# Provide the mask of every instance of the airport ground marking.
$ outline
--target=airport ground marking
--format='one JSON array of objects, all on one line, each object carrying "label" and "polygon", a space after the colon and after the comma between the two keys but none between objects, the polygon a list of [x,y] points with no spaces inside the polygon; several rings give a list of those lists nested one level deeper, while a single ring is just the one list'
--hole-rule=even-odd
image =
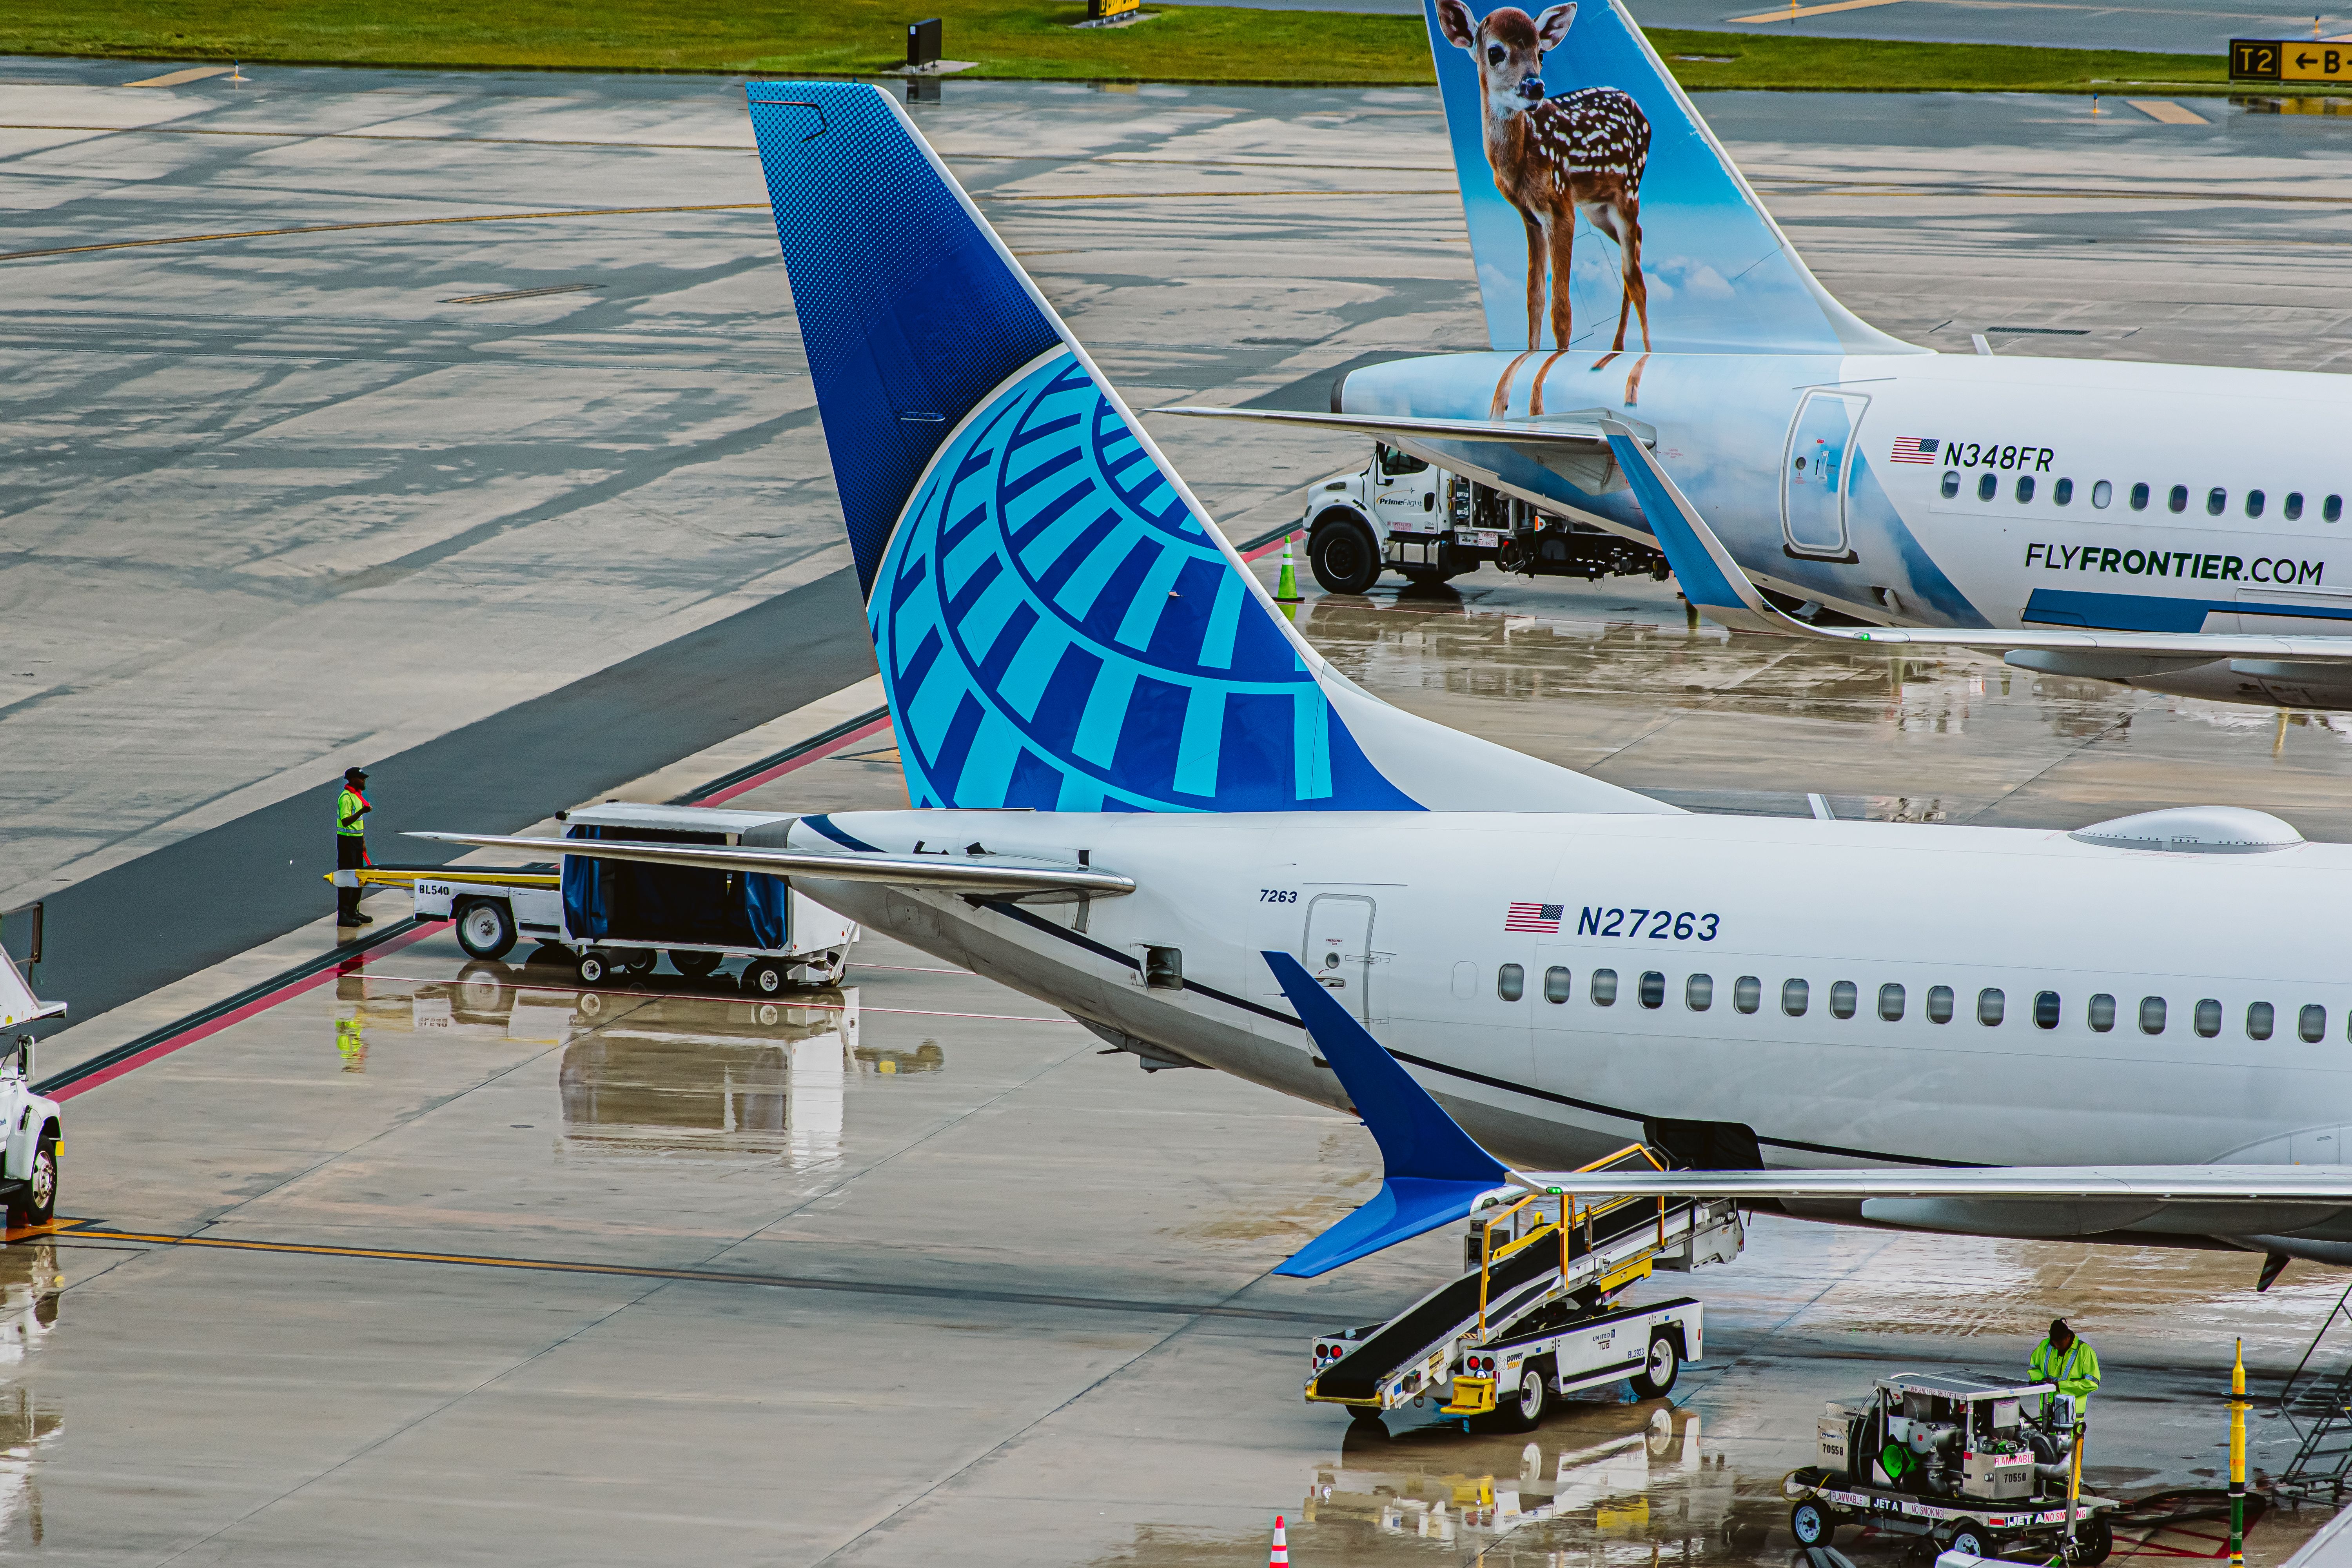
[{"label": "airport ground marking", "polygon": [[375,934],[373,939],[317,956],[218,1002],[55,1074],[36,1085],[37,1091],[60,1100],[71,1099],[268,1010],[293,997],[363,969],[370,959],[396,952],[432,933],[442,922],[411,919]]},{"label": "airport ground marking", "polygon": [[1779,10],[1727,18],[1733,24],[1760,24],[1791,21],[1811,16],[1875,7],[1898,3],[1900,0],[1832,0],[1832,3],[1790,7]]},{"label": "airport ground marking", "polygon": [[1145,1300],[758,1273],[708,1268],[675,1268],[257,1240],[142,1232],[107,1227],[93,1219],[64,1222],[33,1239],[107,1241],[291,1256],[349,1258],[522,1271],[736,1285],[856,1294],[885,1295],[933,1300],[1061,1308],[1079,1310],[1249,1320],[1289,1323],[1324,1322],[1328,1313]]},{"label": "airport ground marking", "polygon": [[484,223],[706,212],[772,210],[769,203],[758,202],[481,214],[318,225],[110,241],[0,253],[0,262],[131,248],[339,232]]},{"label": "airport ground marking", "polygon": [[801,742],[713,781],[672,800],[667,804],[716,806],[812,763],[832,757],[846,748],[891,727],[892,722],[886,706],[861,713]]}]

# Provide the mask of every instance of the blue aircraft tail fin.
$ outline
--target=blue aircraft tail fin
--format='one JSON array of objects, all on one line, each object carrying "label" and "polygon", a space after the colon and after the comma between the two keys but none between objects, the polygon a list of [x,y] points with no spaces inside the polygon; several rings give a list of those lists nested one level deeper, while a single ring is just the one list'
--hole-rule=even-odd
[{"label": "blue aircraft tail fin", "polygon": [[1507,1183],[1509,1172],[1465,1131],[1293,954],[1271,950],[1262,954],[1376,1141],[1383,1157],[1384,1177],[1381,1192],[1273,1270],[1285,1276],[1313,1277],[1466,1215],[1481,1196]]},{"label": "blue aircraft tail fin", "polygon": [[875,87],[842,82],[751,82],[752,121],[911,798],[916,805],[1087,811],[1463,809],[1659,812],[1663,804],[1447,730],[1381,703],[1332,670],[1298,637],[1126,406],[892,100]]},{"label": "blue aircraft tail fin", "polygon": [[[1493,349],[1573,349],[1743,353],[1921,353],[1856,319],[1813,278],[1618,0],[1580,0],[1527,11],[1491,0],[1423,0]],[[1565,271],[1566,334],[1556,330],[1564,315],[1538,276],[1530,299],[1529,271]]]}]

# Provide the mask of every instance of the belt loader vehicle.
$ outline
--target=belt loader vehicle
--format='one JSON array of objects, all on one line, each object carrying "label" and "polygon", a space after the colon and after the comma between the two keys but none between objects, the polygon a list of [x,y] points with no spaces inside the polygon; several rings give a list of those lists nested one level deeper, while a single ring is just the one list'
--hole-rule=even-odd
[{"label": "belt loader vehicle", "polygon": [[[1632,1199],[1579,1206],[1571,1194],[1525,1197],[1496,1213],[1475,1214],[1465,1241],[1466,1271],[1387,1321],[1316,1336],[1306,1398],[1346,1406],[1357,1421],[1377,1421],[1387,1411],[1443,1397],[1440,1415],[1492,1417],[1518,1429],[1533,1428],[1555,1398],[1624,1380],[1640,1398],[1663,1397],[1674,1388],[1682,1364],[1705,1353],[1701,1303],[1688,1298],[1620,1306],[1619,1296],[1659,1268],[1679,1271],[1738,1257],[1744,1240],[1740,1217],[1730,1203]],[[1637,1145],[1593,1166],[1609,1169],[1627,1161],[1662,1162]]]}]

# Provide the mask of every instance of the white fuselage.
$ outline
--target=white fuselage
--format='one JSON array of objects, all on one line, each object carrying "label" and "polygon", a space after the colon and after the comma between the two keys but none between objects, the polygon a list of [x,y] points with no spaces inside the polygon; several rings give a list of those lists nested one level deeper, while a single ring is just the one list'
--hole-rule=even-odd
[{"label": "white fuselage", "polygon": [[[2133,851],[2085,845],[2057,832],[1715,816],[1564,816],[1430,813],[1169,816],[931,812],[839,815],[829,821],[879,849],[975,839],[1005,857],[1116,870],[1138,881],[1134,895],[1078,904],[1015,906],[842,883],[801,883],[823,901],[1094,1023],[1289,1093],[1339,1106],[1346,1099],[1292,1019],[1260,952],[1299,953],[1473,1133],[1507,1157],[1559,1168],[1624,1145],[1658,1118],[1730,1122],[1754,1129],[1769,1163],[1798,1166],[1880,1162],[2020,1164],[2331,1161],[2352,1111],[2352,988],[2337,950],[2352,915],[2352,847],[2317,844],[2239,856]],[[1146,947],[1179,949],[1184,989],[1150,989],[1142,979]],[[2250,1006],[2271,1006],[2269,1038],[2249,1037]],[[1979,1022],[1980,995],[2002,993],[2000,1024]],[[1900,1017],[1882,1016],[1882,987],[1902,987]],[[1933,1021],[1931,990],[1950,990],[1949,1022]],[[1804,982],[1803,1016],[1782,1005],[1788,982]],[[2042,993],[2057,996],[2054,1027],[2035,1022]],[[1595,973],[1614,974],[1614,1003],[1596,1001]],[[2093,1026],[2097,997],[2113,998],[2112,1027]],[[1742,977],[1756,980],[1757,1009],[1743,1012]],[[803,823],[794,846],[829,842]]]},{"label": "white fuselage", "polygon": [[[2352,468],[2341,435],[2352,423],[2352,377],[2320,374],[2002,356],[1695,354],[1526,356],[1486,353],[1399,362],[1350,374],[1344,393],[1348,412],[1482,418],[1505,368],[1512,365],[1509,416],[1525,419],[1539,371],[1547,415],[1601,408],[1654,428],[1658,458],[1751,575],[1773,589],[1885,623],[1937,626],[2086,626],[2144,631],[2352,635]],[[1549,509],[1642,536],[1647,525],[1619,478],[1594,491],[1502,447],[1429,441],[1400,443],[1452,468],[1494,481]],[[2326,707],[2352,701],[2352,672],[2288,671],[2231,672],[2221,666],[2189,682],[2140,682],[2209,695]]]}]

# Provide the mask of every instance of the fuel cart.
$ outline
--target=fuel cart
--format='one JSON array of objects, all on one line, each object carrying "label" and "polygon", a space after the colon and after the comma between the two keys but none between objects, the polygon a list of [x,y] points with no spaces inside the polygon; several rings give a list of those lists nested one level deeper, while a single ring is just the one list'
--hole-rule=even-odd
[{"label": "fuel cart", "polygon": [[[2074,1402],[2049,1384],[1992,1381],[1964,1371],[1902,1373],[1878,1380],[1868,1400],[1830,1404],[1819,1420],[1817,1463],[1790,1473],[1784,1487],[1794,1500],[1790,1524],[1800,1546],[1825,1546],[1840,1526],[1851,1523],[1914,1537],[1913,1551],[1924,1560],[1946,1550],[1987,1559],[2018,1552],[2087,1565],[2103,1562],[2113,1549],[2112,1520],[2120,1501],[2085,1494],[2073,1495]],[[2055,1408],[2046,1419],[2037,1413],[2046,1394]]]},{"label": "fuel cart", "polygon": [[[858,926],[795,890],[783,877],[642,865],[563,855],[559,860],[512,867],[387,867],[336,871],[329,879],[339,886],[404,886],[412,889],[419,917],[452,920],[460,945],[476,959],[501,959],[526,937],[562,955],[583,984],[649,973],[665,953],[677,972],[693,979],[712,975],[730,956],[747,958],[740,986],[753,995],[774,996],[797,984],[833,984],[841,979]],[[558,814],[567,837],[678,844],[781,845],[795,816],[790,814],[614,802]]]}]

